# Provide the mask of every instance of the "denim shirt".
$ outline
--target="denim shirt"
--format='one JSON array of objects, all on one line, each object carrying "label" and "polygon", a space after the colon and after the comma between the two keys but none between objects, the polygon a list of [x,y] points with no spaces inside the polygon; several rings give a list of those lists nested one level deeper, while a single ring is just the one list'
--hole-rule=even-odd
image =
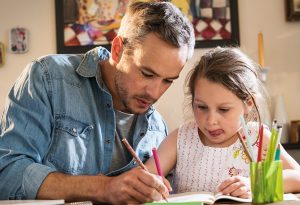
[{"label": "denim shirt", "polygon": [[[103,174],[109,176],[118,175],[136,166],[134,159],[121,169],[109,173],[113,149],[116,123],[111,94],[106,90],[102,79],[98,61],[108,60],[110,54],[108,50],[98,47],[84,54],[70,55],[49,55],[36,60],[27,66],[9,93],[8,98],[2,118],[0,129],[0,199],[34,199],[41,184],[48,174],[56,171],[72,175],[92,175]],[[147,112],[138,116],[133,136],[133,147],[142,161],[146,161],[151,155],[151,147],[158,146],[168,133],[166,125],[161,116],[154,108],[150,107]]]}]

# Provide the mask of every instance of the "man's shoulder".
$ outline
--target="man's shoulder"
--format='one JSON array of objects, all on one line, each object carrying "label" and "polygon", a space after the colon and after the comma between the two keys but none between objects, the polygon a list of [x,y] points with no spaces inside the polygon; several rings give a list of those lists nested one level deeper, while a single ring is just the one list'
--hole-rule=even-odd
[{"label": "man's shoulder", "polygon": [[54,70],[56,71],[68,68],[75,68],[79,65],[82,60],[84,55],[82,54],[49,54],[36,59],[32,62],[40,64],[45,67],[49,70]]},{"label": "man's shoulder", "polygon": [[86,72],[91,73],[94,75],[98,64],[99,60],[103,60],[108,59],[110,54],[108,50],[102,47],[97,47],[85,53],[79,54],[52,54],[46,55],[36,59],[33,63],[37,63],[42,65],[42,67],[45,67],[49,72],[58,73],[68,71],[68,70],[72,72],[77,70],[84,75],[85,75]]},{"label": "man's shoulder", "polygon": [[66,75],[70,75],[70,73],[75,73],[76,65],[80,63],[80,59],[83,58],[79,55],[59,54],[52,54],[48,55],[42,56],[34,60],[30,63],[28,65],[25,69],[24,72],[29,73],[27,74],[33,78],[40,78],[41,76],[45,76],[48,80],[53,79],[62,78]]},{"label": "man's shoulder", "polygon": [[158,130],[163,131],[167,130],[167,126],[165,121],[163,117],[156,109],[152,108],[148,111],[148,112],[147,116],[148,114],[149,128],[151,130]]}]

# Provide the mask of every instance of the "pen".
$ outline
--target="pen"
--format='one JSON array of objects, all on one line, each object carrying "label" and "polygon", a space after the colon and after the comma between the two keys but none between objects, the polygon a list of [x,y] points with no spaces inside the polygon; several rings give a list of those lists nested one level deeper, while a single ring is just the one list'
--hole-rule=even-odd
[{"label": "pen", "polygon": [[[147,168],[139,158],[136,154],[132,147],[131,146],[126,139],[127,138],[123,138],[122,141],[125,146],[127,149],[131,154],[141,168],[148,172],[150,171]],[[162,196],[163,198],[167,203],[168,201],[165,195],[163,193]]]}]

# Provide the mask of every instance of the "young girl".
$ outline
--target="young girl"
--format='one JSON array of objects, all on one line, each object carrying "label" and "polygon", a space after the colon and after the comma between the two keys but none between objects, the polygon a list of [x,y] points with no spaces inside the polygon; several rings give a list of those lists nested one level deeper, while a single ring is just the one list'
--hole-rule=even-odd
[{"label": "young girl", "polygon": [[[258,68],[255,63],[251,60],[237,48],[222,48],[218,47],[210,51],[203,56],[198,64],[189,74],[186,81],[191,99],[192,108],[195,119],[182,125],[168,136],[159,147],[158,152],[163,173],[165,176],[174,168],[173,185],[173,189],[174,193],[198,191],[223,192],[221,193],[248,199],[251,196],[249,159],[243,148],[242,144],[237,133],[241,131],[240,116],[245,116],[250,115],[253,109],[259,114],[264,109],[262,103],[266,101],[263,87],[261,82],[258,77]],[[293,192],[300,191],[300,165],[281,147],[281,159],[283,164],[284,192]],[[156,174],[156,169],[153,157],[145,164],[150,171]],[[270,136],[270,132],[265,126],[264,133],[264,149],[266,149]],[[255,153],[257,153],[257,141],[255,138],[252,147]]]}]

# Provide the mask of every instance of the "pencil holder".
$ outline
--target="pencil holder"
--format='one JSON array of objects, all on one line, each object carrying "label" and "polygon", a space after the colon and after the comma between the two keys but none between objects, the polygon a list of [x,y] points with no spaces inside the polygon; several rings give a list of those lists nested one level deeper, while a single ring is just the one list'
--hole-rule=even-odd
[{"label": "pencil holder", "polygon": [[266,203],[279,201],[283,201],[283,188],[282,167],[282,163],[281,159],[276,161],[251,162],[250,167],[251,186],[252,196],[252,202],[257,203]]}]

